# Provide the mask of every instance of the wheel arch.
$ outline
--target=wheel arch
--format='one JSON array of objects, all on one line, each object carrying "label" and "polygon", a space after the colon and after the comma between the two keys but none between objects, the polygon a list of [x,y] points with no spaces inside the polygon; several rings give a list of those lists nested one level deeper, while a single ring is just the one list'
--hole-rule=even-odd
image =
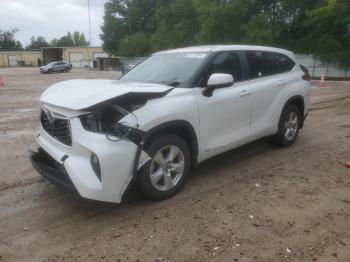
[{"label": "wheel arch", "polygon": [[144,147],[147,148],[152,142],[155,138],[160,136],[164,134],[173,134],[177,135],[182,138],[186,142],[190,149],[191,153],[191,162],[192,168],[196,168],[198,164],[198,139],[195,130],[192,125],[188,122],[184,120],[174,120],[172,121],[166,122],[152,128],[148,131],[146,133],[144,141]]},{"label": "wheel arch", "polygon": [[301,114],[300,128],[302,128],[304,124],[304,120],[305,104],[303,96],[299,95],[296,95],[289,98],[284,105],[280,115],[281,118],[283,112],[289,105],[293,105],[297,106]]}]

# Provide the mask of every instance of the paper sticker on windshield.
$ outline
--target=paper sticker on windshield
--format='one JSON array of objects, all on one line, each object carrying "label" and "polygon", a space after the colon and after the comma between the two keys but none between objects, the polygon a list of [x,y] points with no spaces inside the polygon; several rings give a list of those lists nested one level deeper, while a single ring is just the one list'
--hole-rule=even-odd
[{"label": "paper sticker on windshield", "polygon": [[189,53],[184,57],[188,58],[192,58],[203,59],[205,57],[206,57],[207,54],[193,53]]}]

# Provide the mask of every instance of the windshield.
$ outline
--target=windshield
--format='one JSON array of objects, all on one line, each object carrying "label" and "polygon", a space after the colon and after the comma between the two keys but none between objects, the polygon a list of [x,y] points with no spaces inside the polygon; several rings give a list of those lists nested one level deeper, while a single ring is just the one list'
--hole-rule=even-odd
[{"label": "windshield", "polygon": [[55,64],[57,62],[52,62],[48,64],[47,65],[47,66],[51,66]]},{"label": "windshield", "polygon": [[123,75],[122,80],[142,82],[155,83],[167,85],[176,87],[182,84],[190,79],[203,63],[208,54],[209,53],[203,52],[179,52],[175,53],[168,53],[156,54],[147,59],[132,70],[124,76]]}]

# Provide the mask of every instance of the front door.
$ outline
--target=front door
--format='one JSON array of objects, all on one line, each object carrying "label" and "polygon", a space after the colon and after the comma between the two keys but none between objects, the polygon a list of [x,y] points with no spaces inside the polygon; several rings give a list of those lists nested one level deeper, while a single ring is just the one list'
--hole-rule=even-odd
[{"label": "front door", "polygon": [[[212,61],[209,67],[204,73],[200,84],[201,88],[197,88],[196,95],[199,109],[200,127],[200,133],[199,138],[201,147],[200,161],[230,149],[242,143],[249,138],[250,134],[251,101],[250,96],[250,92],[243,80],[242,68],[239,56],[237,52],[224,52],[218,54]],[[212,73],[224,73],[233,75],[234,79],[234,83],[232,86],[214,90],[212,97],[207,97],[202,94],[203,89],[206,85],[208,79]]]}]

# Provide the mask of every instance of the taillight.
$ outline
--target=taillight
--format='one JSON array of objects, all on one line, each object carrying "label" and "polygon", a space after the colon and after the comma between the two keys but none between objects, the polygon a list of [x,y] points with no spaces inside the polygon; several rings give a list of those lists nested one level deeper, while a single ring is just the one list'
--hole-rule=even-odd
[{"label": "taillight", "polygon": [[306,81],[310,81],[311,79],[311,75],[310,77],[309,70],[307,68],[302,65],[300,65],[300,67],[304,73],[302,77],[302,79]]}]

